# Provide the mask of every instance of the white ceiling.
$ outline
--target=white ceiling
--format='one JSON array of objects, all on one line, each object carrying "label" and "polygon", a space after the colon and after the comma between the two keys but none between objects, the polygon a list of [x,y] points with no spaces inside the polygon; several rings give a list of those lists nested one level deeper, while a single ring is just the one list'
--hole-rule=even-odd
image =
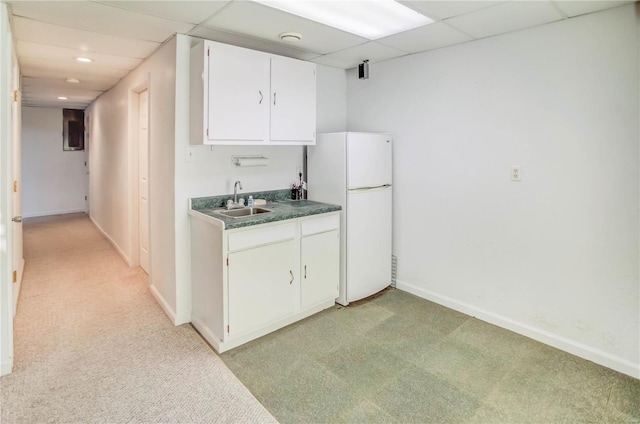
[{"label": "white ceiling", "polygon": [[[434,20],[432,24],[373,41],[248,0],[169,1],[29,1],[10,0],[11,19],[18,58],[23,76],[23,106],[84,108],[103,92],[110,88],[151,54],[165,41],[177,33],[181,33],[305,60],[345,69],[352,68],[366,59],[372,63],[499,34],[523,29],[627,4],[634,1],[575,1],[464,1],[398,0],[402,3]],[[302,40],[295,43],[281,41],[278,35],[283,32],[297,32],[303,34]],[[76,62],[75,57],[90,56],[94,61],[88,64]],[[79,85],[65,82],[66,77],[80,79]],[[59,101],[57,96],[66,96],[69,100]]]}]

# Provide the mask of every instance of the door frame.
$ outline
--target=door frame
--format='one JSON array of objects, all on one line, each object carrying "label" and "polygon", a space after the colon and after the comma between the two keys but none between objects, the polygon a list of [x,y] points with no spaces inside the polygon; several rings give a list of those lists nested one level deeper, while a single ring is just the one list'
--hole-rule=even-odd
[{"label": "door frame", "polygon": [[[150,254],[149,250],[150,246],[149,240],[147,240],[147,269],[142,267],[142,239],[143,229],[145,220],[143,218],[144,214],[140,209],[141,202],[140,189],[142,164],[146,161],[146,169],[147,173],[146,177],[148,186],[147,189],[147,202],[146,231],[150,238],[150,214],[149,201],[150,187],[149,168],[150,162],[149,158],[150,154],[149,125],[149,90],[146,88],[138,92],[138,140],[138,177],[137,181],[138,187],[138,194],[137,198],[138,206],[138,234],[139,244],[138,249],[140,266],[145,272],[149,272],[150,262]],[[147,119],[146,140],[141,140],[140,123],[141,110],[145,109],[140,107],[142,93],[146,93],[146,111]],[[143,143],[146,144],[146,157],[141,154]]]},{"label": "door frame", "polygon": [[[12,175],[12,180],[14,185],[12,188],[12,217],[22,218],[22,187],[21,164],[21,77],[15,50],[12,54],[11,89],[14,94],[13,101],[11,104],[11,113]],[[13,313],[15,317],[17,311],[18,299],[20,291],[25,263],[24,257],[22,221],[12,222],[13,233],[12,236],[12,271],[16,273],[16,280],[13,285]]]},{"label": "door frame", "polygon": [[[148,149],[149,159],[148,170],[151,175],[151,163],[150,159],[151,151],[151,138],[152,134],[150,122],[151,122],[151,99],[152,93],[150,85],[150,74],[148,74],[146,79],[142,82],[129,90],[128,101],[129,106],[128,109],[129,124],[128,129],[130,164],[129,168],[130,172],[129,184],[130,188],[129,215],[129,238],[131,249],[129,266],[140,266],[140,237],[139,202],[139,163],[140,159],[139,150],[139,96],[142,91],[147,90],[148,94],[148,110],[147,112],[149,121],[148,138]],[[152,269],[152,262],[151,258],[153,253],[150,241],[149,246],[149,281],[151,281]],[[151,210],[152,199],[150,195],[149,200],[149,210]],[[152,182],[149,178],[149,190],[151,187]],[[151,216],[149,216],[149,225],[151,228]],[[152,234],[149,231],[149,237],[151,241]]]},{"label": "door frame", "polygon": [[12,91],[11,78],[13,63],[16,59],[14,52],[7,5],[0,2],[0,376],[12,373],[14,360],[13,355],[13,285],[12,281],[13,265],[12,239],[13,235],[12,222],[12,186],[13,172],[12,168],[13,158],[13,131],[11,123]]}]

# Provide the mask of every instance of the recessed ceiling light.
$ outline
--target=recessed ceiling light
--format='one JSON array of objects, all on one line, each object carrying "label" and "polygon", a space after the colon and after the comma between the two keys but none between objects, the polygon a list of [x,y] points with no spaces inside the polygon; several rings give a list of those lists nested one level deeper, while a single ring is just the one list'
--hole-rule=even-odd
[{"label": "recessed ceiling light", "polygon": [[67,100],[68,98],[64,96],[58,96],[57,99],[60,100]]},{"label": "recessed ceiling light", "polygon": [[422,26],[433,22],[433,20],[393,0],[359,1],[311,1],[289,0],[253,0],[259,3],[272,7],[336,28],[373,40]]},{"label": "recessed ceiling light", "polygon": [[65,81],[69,83],[73,83],[75,84],[80,83],[80,80],[76,78],[67,78]]},{"label": "recessed ceiling light", "polygon": [[76,60],[80,62],[87,63],[89,63],[93,61],[92,59],[84,57],[77,57]]},{"label": "recessed ceiling light", "polygon": [[300,41],[302,38],[302,34],[293,32],[287,32],[279,34],[280,39],[284,41],[295,42]]}]

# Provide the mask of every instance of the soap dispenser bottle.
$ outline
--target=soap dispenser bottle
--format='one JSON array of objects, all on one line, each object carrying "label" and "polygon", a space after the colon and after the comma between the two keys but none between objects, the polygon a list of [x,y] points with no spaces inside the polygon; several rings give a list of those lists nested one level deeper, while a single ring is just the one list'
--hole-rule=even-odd
[{"label": "soap dispenser bottle", "polygon": [[254,205],[254,200],[251,194],[248,199],[248,207],[251,207],[251,209]]}]

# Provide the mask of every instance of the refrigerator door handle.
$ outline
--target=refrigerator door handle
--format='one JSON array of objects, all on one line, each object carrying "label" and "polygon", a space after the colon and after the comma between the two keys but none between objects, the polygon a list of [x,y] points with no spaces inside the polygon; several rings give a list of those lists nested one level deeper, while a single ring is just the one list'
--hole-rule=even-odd
[{"label": "refrigerator door handle", "polygon": [[369,190],[380,189],[384,188],[391,187],[391,184],[386,184],[382,185],[374,186],[369,186],[353,188],[348,189],[348,191],[356,192],[359,191],[365,191]]}]

